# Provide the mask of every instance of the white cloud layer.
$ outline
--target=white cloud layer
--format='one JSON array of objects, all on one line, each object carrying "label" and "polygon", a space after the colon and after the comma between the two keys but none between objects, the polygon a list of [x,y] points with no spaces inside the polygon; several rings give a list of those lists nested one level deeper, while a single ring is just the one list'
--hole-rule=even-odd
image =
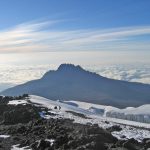
[{"label": "white cloud layer", "polygon": [[73,29],[75,30],[60,29],[54,25],[61,26],[62,23],[67,23],[60,20],[49,20],[51,21],[35,22],[31,22],[18,25],[12,28],[0,31],[0,53],[15,52],[25,52],[48,51],[70,51],[75,50],[79,51],[84,50],[149,50],[150,48],[149,40],[143,41],[137,41],[135,37],[150,35],[150,26],[143,26],[137,27],[139,26],[129,27],[109,29]]},{"label": "white cloud layer", "polygon": [[148,84],[150,84],[150,68],[149,64],[133,64],[135,65],[129,64],[121,64],[115,65],[116,64],[112,65],[107,65],[91,67],[87,67],[89,71],[90,70],[96,72],[101,75],[106,77],[114,79],[127,81],[134,82],[138,82]]}]

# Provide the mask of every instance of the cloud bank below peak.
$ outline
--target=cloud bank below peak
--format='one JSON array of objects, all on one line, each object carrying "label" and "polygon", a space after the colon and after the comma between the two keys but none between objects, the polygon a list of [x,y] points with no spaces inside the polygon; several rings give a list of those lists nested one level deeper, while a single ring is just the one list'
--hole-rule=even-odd
[{"label": "cloud bank below peak", "polygon": [[57,28],[64,23],[70,23],[60,20],[49,20],[47,21],[36,21],[21,24],[9,29],[0,30],[0,53],[19,52],[27,52],[60,51],[81,51],[104,50],[150,50],[150,26],[136,26],[119,28],[101,29],[77,29]]}]

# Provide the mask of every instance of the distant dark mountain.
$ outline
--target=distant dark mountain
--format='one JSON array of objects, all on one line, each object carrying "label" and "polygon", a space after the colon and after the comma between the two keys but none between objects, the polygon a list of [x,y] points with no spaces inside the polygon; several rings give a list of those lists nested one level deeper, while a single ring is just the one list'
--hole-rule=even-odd
[{"label": "distant dark mountain", "polygon": [[54,100],[76,100],[94,103],[106,105],[111,105],[117,107],[121,107],[119,108],[130,106],[139,106],[143,104],[150,103],[150,85],[147,84],[135,83],[111,79],[103,77],[95,73],[90,72],[83,69],[79,66],[75,66],[71,64],[63,64],[59,66],[59,67],[55,72],[55,70],[47,72],[41,79],[31,81],[24,84],[13,87],[1,92],[1,94],[6,95],[14,96],[16,95],[20,95],[24,93],[32,94],[45,97]]}]

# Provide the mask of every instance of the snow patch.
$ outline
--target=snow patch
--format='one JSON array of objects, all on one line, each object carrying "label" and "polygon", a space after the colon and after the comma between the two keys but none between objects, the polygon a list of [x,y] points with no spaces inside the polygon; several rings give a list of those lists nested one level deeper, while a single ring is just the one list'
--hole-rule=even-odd
[{"label": "snow patch", "polygon": [[19,148],[19,144],[15,145],[13,145],[11,149],[12,150],[33,150],[28,147],[30,146],[24,146],[26,147]]},{"label": "snow patch", "polygon": [[55,140],[53,139],[46,139],[44,140],[50,142],[51,147],[53,145]]},{"label": "snow patch", "polygon": [[125,139],[129,139],[133,138],[140,142],[142,142],[143,138],[150,138],[150,132],[148,130],[138,129],[132,127],[126,126],[126,127],[122,129],[124,130],[118,131],[120,132],[116,131],[112,132],[112,135],[119,139],[124,140]]},{"label": "snow patch", "polygon": [[25,104],[29,103],[25,100],[12,100],[11,101],[10,100],[8,104],[10,105],[14,105]]},{"label": "snow patch", "polygon": [[0,139],[1,138],[5,139],[10,137],[10,135],[0,135]]}]

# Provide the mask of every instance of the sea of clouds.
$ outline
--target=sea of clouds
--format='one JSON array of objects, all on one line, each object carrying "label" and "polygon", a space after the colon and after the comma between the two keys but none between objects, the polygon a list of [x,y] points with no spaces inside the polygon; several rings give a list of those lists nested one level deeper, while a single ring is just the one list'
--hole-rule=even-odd
[{"label": "sea of clouds", "polygon": [[87,66],[88,70],[96,72],[101,75],[106,77],[115,79],[127,81],[134,82],[139,82],[143,83],[150,84],[150,65],[146,64],[138,64],[134,65],[128,64],[122,64],[120,65],[112,65],[100,66],[96,66],[92,68],[93,67],[88,67]]}]

